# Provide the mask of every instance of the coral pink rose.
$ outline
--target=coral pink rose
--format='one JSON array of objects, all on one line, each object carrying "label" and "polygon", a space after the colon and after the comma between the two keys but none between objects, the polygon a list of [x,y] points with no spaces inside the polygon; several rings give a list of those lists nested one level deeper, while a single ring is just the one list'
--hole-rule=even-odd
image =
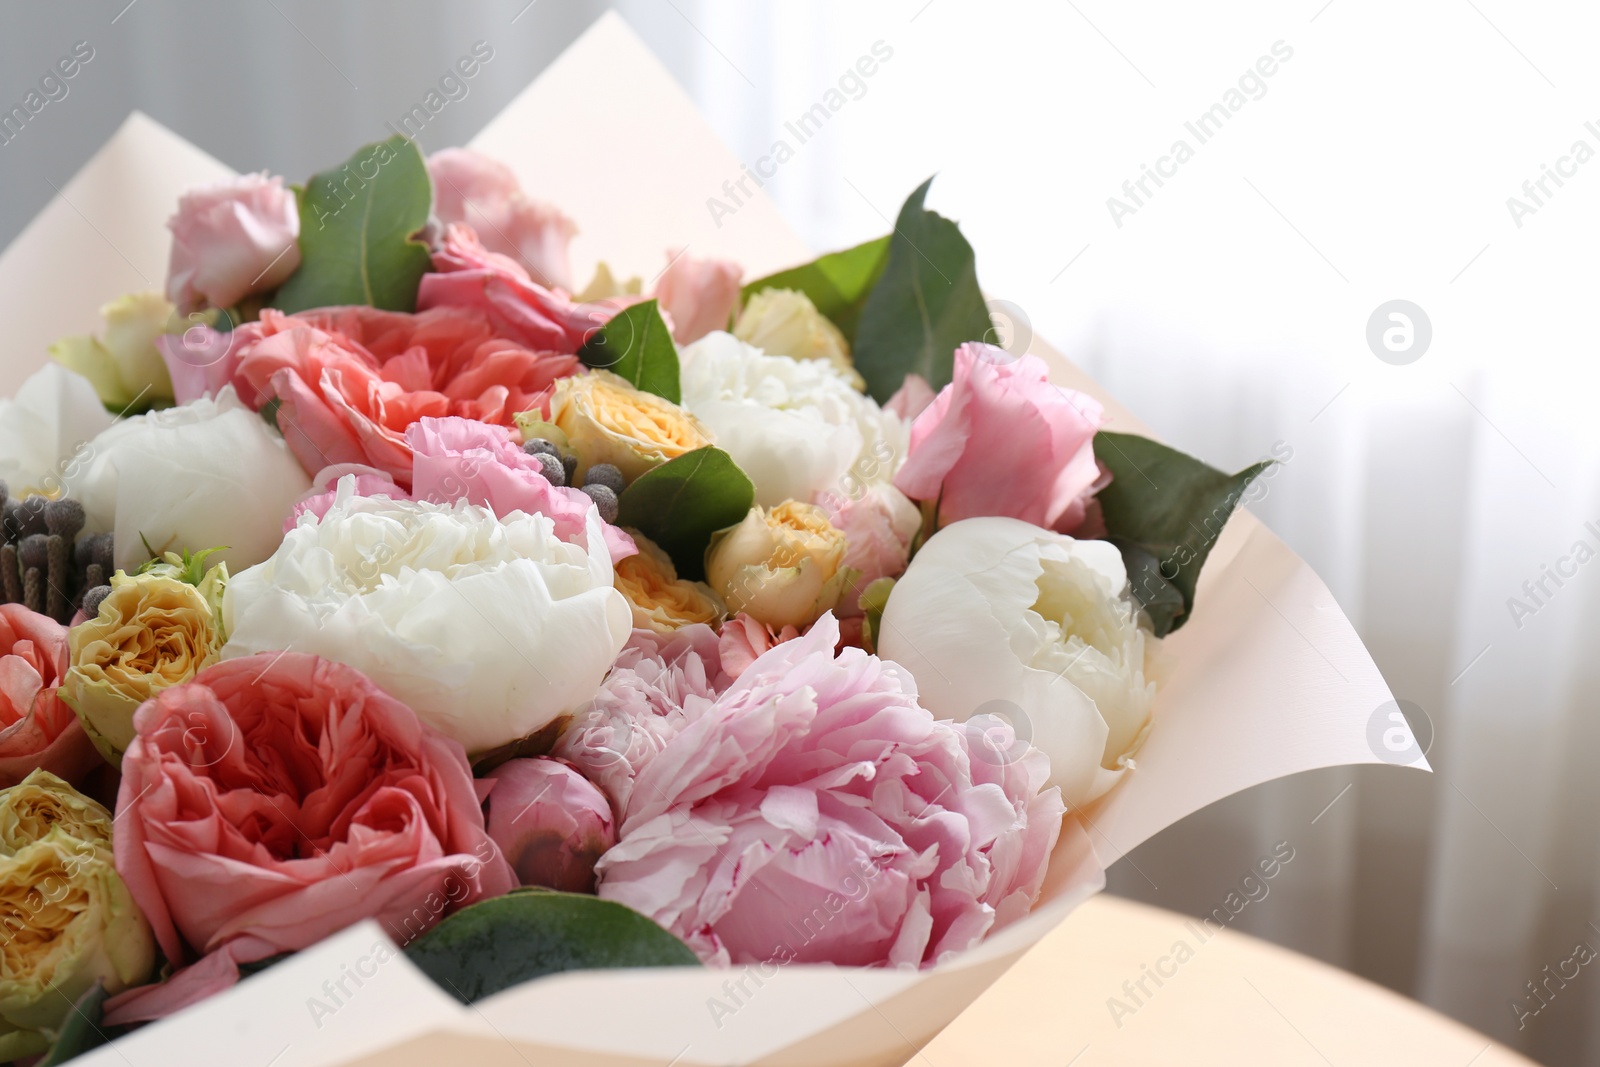
[{"label": "coral pink rose", "polygon": [[441,308],[412,315],[363,307],[318,309],[290,316],[268,309],[259,321],[238,328],[234,383],[245,402],[257,410],[274,397],[279,403],[275,421],[308,474],[336,464],[362,464],[386,473],[402,486],[410,485],[412,457],[404,432],[421,418],[455,415],[508,426],[517,412],[546,407],[554,381],[578,371],[582,364],[569,352],[535,351],[496,335],[485,314],[470,308]]},{"label": "coral pink rose", "polygon": [[571,288],[569,245],[578,228],[572,219],[555,207],[527,196],[510,168],[495,160],[465,148],[447,148],[430,155],[427,165],[435,189],[434,212],[443,224],[467,223],[481,236],[484,245],[491,251],[511,258],[547,288]]},{"label": "coral pink rose", "polygon": [[0,604],[0,789],[14,786],[34,770],[42,768],[75,785],[101,762],[73,709],[58,698],[55,692],[69,666],[67,628],[48,617],[18,604]]},{"label": "coral pink rose", "polygon": [[124,757],[114,849],[116,866],[169,961],[178,967],[204,956],[162,985],[122,994],[109,1017],[124,1022],[166,1015],[237,981],[237,965],[302,949],[364,918],[377,919],[401,944],[429,928],[453,908],[509,891],[516,884],[509,866],[486,832],[470,767],[463,747],[424,726],[413,711],[349,666],[286,650],[227,660],[205,669],[190,683],[166,689],[134,713],[136,736]]},{"label": "coral pink rose", "polygon": [[452,224],[431,258],[434,271],[424,275],[418,289],[418,310],[451,307],[473,308],[483,314],[497,333],[531,349],[575,353],[592,331],[614,315],[623,303],[614,301],[590,304],[575,304],[565,292],[540,285],[508,257],[487,251],[469,226]]},{"label": "coral pink rose", "polygon": [[913,422],[908,456],[893,483],[912,500],[938,500],[940,526],[975,516],[1011,517],[1064,533],[1073,533],[1083,524],[1093,492],[1104,485],[1093,449],[1093,437],[1104,420],[1101,404],[1085,394],[1050,384],[1044,361],[1030,355],[1016,356],[994,346],[975,342],[962,345],[955,353],[954,378]]},{"label": "coral pink rose", "polygon": [[838,627],[826,614],[807,635],[771,648],[660,750],[637,775],[616,845],[599,862],[600,896],[635,908],[674,932],[708,962],[738,964],[778,960],[847,965],[931,965],[1025,915],[1037,898],[1065,812],[1058,790],[1043,788],[1049,773],[1047,758],[1008,735],[1001,749],[984,748],[984,739],[1010,730],[1003,721],[982,715],[962,725],[937,720],[917,703],[913,681],[902,668],[850,647],[835,655]]},{"label": "coral pink rose", "polygon": [[301,262],[298,244],[299,214],[296,198],[279,177],[260,173],[243,175],[227,181],[189,191],[180,198],[177,212],[167,223],[173,234],[167,281],[167,297],[184,312],[207,306],[230,307],[249,294],[273,290],[295,272]]},{"label": "coral pink rose", "polygon": [[679,251],[673,258],[654,287],[654,297],[673,325],[673,337],[680,345],[690,343],[713,331],[727,329],[738,303],[743,268],[733,261],[712,258],[700,259]]},{"label": "coral pink rose", "polygon": [[[413,452],[411,490],[402,489],[386,474],[369,467],[345,464],[328,467],[317,474],[312,492],[299,502],[285,525],[285,533],[295,525],[300,515],[308,512],[320,519],[334,502],[339,481],[347,475],[355,475],[354,491],[356,496],[386,496],[398,500],[418,499],[447,504],[460,500],[488,508],[499,518],[516,511],[551,517],[557,538],[572,544],[587,545],[587,516],[596,507],[592,498],[577,489],[554,485],[545,478],[540,463],[516,445],[512,429],[457,417],[422,418],[406,430],[405,441]],[[632,538],[620,528],[607,524],[603,530],[613,563],[638,552]]]},{"label": "coral pink rose", "polygon": [[487,802],[487,827],[490,835],[510,863],[521,885],[578,893],[594,892],[594,867],[599,857],[615,843],[616,835],[612,809],[606,797],[568,762],[541,757],[510,760],[485,777],[491,786]]}]

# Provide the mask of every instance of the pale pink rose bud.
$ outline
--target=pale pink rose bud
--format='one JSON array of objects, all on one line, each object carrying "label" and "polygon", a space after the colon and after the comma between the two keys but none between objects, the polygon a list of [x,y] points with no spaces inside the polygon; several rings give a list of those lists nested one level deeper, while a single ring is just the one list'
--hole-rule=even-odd
[{"label": "pale pink rose bud", "polygon": [[167,281],[167,297],[185,313],[207,306],[230,307],[247,295],[273,290],[295,272],[300,263],[298,205],[293,192],[284,186],[282,178],[261,172],[192,190],[181,197],[176,214],[167,223],[173,234]]},{"label": "pale pink rose bud", "polygon": [[654,287],[654,295],[663,311],[672,321],[674,340],[681,345],[693,342],[713,331],[728,329],[739,298],[743,268],[733,261],[713,258],[700,259],[680,252],[675,254]]},{"label": "pale pink rose bud", "polygon": [[467,149],[449,148],[432,154],[427,161],[435,192],[434,213],[442,224],[465,223],[473,228],[487,251],[510,257],[532,274],[534,280],[544,287],[572,288],[568,246],[577,231],[576,223],[558,208],[526,196],[514,172],[501,162]]},{"label": "pale pink rose bud", "polygon": [[490,836],[507,858],[522,886],[539,886],[566,892],[593,893],[595,885],[594,867],[600,856],[616,842],[616,828],[610,804],[598,788],[564,760],[542,757],[509,760],[486,777],[493,784],[488,797],[487,827]]}]

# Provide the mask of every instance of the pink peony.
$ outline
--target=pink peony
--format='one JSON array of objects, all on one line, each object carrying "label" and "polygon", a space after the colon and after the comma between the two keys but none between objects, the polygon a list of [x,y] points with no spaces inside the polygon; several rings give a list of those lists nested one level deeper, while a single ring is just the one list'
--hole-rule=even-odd
[{"label": "pink peony", "polygon": [[1101,473],[1094,454],[1092,439],[1104,420],[1101,405],[1088,395],[1050,384],[1045,363],[1031,354],[1017,357],[995,346],[974,342],[956,349],[953,380],[913,422],[908,455],[893,483],[912,500],[938,500],[939,525],[979,516],[1011,517],[1067,534],[1081,526]]},{"label": "pink peony", "polygon": [[0,604],[0,789],[14,786],[40,767],[73,784],[80,784],[86,774],[102,763],[73,709],[57,697],[57,688],[69,666],[67,628],[47,616],[29,610],[21,604]]},{"label": "pink peony", "polygon": [[857,573],[851,588],[840,600],[837,613],[842,619],[862,615],[859,599],[866,587],[879,578],[896,578],[904,572],[908,563],[910,544],[921,526],[921,514],[916,506],[891,484],[866,486],[858,497],[852,498],[833,493],[823,493],[817,503],[827,511],[831,524],[845,534],[847,545],[843,565]]},{"label": "pink peony", "polygon": [[167,223],[173,234],[167,281],[167,296],[183,313],[208,306],[230,307],[249,294],[271,291],[293,274],[300,264],[298,204],[293,193],[285,187],[281,178],[264,173],[246,174],[221,183],[188,191],[180,199],[177,212]]},{"label": "pink peony", "polygon": [[[443,504],[463,500],[487,508],[502,518],[516,511],[552,518],[555,535],[570,544],[587,545],[587,513],[596,506],[591,498],[577,489],[555,486],[544,477],[540,463],[520,449],[511,429],[457,417],[437,418],[421,418],[406,431],[405,442],[412,450],[411,490],[402,489],[388,473],[360,465],[333,465],[318,473],[312,491],[298,503],[285,525],[285,532],[293,528],[301,514],[310,513],[320,519],[333,504],[340,479],[354,475],[356,496],[386,496],[398,500],[421,499]],[[613,563],[638,552],[630,536],[617,526],[606,525],[604,534]]]},{"label": "pink peony", "polygon": [[318,309],[290,316],[268,309],[259,321],[239,327],[234,382],[246,404],[258,409],[274,397],[280,402],[275,419],[288,444],[309,474],[334,464],[362,464],[386,473],[402,486],[410,484],[412,457],[404,432],[421,418],[455,415],[508,426],[517,412],[545,407],[554,382],[581,369],[577,358],[569,353],[532,350],[498,336],[483,313],[469,308],[442,308],[413,315],[361,307]]},{"label": "pink peony", "polygon": [[542,757],[510,760],[486,776],[492,785],[488,797],[487,826],[489,834],[509,861],[522,886],[540,886],[564,892],[594,893],[594,864],[616,841],[613,813],[608,799],[571,765],[561,760]]},{"label": "pink peony", "polygon": [[902,668],[850,647],[835,655],[838,625],[826,614],[807,635],[769,650],[657,752],[637,775],[616,846],[599,861],[600,896],[640,910],[680,936],[707,962],[736,964],[777,960],[846,965],[930,965],[1026,914],[1038,896],[1065,811],[1057,789],[1042,790],[1050,770],[1043,754],[1017,743],[1002,721],[981,716],[963,726],[937,720],[917,703],[913,681]]},{"label": "pink peony", "polygon": [[718,694],[733,681],[721,668],[718,635],[704,624],[690,624],[665,636],[646,629],[635,629],[595,697],[577,715],[554,749],[554,754],[570,762],[603,791],[619,814],[627,808],[636,776],[690,722],[709,709]]},{"label": "pink peony", "polygon": [[556,207],[527,197],[509,166],[465,148],[447,148],[430,155],[427,166],[435,189],[434,212],[443,224],[469,223],[490,251],[510,257],[547,287],[571,289],[569,245],[577,230],[575,222]]},{"label": "pink peony", "polygon": [[124,993],[107,1019],[122,1022],[161,1017],[234,983],[239,965],[308,946],[364,918],[377,918],[402,945],[459,906],[513,889],[513,873],[486,831],[471,772],[463,747],[425,727],[413,712],[349,666],[286,650],[227,660],[202,670],[191,683],[168,688],[134,713],[135,738],[124,757],[114,849],[116,865],[169,961],[178,966],[203,958],[162,985]]},{"label": "pink peony", "polygon": [[537,284],[514,262],[483,247],[472,228],[457,223],[447,228],[445,239],[433,254],[433,272],[424,275],[419,287],[417,304],[419,311],[449,307],[477,309],[493,327],[495,333],[534,350],[575,353],[593,330],[607,321],[622,306],[617,302],[574,304],[564,291]]},{"label": "pink peony", "polygon": [[743,268],[733,261],[712,258],[700,259],[678,251],[654,286],[654,295],[663,311],[673,324],[673,338],[681,345],[690,343],[715,330],[727,330],[738,304]]}]

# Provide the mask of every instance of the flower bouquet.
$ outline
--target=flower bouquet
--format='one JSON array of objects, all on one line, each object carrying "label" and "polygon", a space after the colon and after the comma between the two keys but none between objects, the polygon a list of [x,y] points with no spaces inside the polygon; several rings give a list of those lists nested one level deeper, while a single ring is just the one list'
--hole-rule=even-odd
[{"label": "flower bouquet", "polygon": [[[89,329],[57,341],[0,418],[1,604],[0,883],[6,930],[0,984],[0,1060],[210,1063],[217,1043],[264,1063],[901,1063],[1078,902],[1101,887],[1105,865],[1161,827],[1238,788],[1313,766],[1378,759],[1365,733],[1388,690],[1311,572],[1238,507],[1271,461],[1228,475],[1155,441],[1055,354],[999,346],[969,245],[915,190],[887,236],[806,262],[756,200],[734,230],[668,212],[577,272],[574,218],[605,217],[616,190],[542,172],[523,157],[562,123],[600,124],[574,86],[599,63],[650,113],[603,117],[704,142],[688,104],[615,18],[604,19],[470,147],[425,153],[402,131],[294,187],[271,175],[233,176],[137,117],[65,190],[76,212],[150,210],[126,245],[164,260],[159,288],[106,298],[97,325],[56,301],[27,311]],[[693,205],[727,155],[712,148],[685,174],[628,179]],[[41,241],[70,242],[47,212],[0,261],[0,278]],[[1342,676],[1337,690],[1302,680],[1320,662]],[[653,269],[637,253],[646,240],[674,250]]]}]

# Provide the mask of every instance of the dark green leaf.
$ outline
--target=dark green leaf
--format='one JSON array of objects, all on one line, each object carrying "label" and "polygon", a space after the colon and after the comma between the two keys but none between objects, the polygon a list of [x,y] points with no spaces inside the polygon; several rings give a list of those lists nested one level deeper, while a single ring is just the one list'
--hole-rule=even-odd
[{"label": "dark green leaf", "polygon": [[542,891],[517,892],[472,905],[450,917],[406,948],[406,956],[441,987],[469,1004],[511,987],[553,973],[582,969],[679,966],[700,966],[698,958],[685,944],[648,918],[620,904],[585,895]]},{"label": "dark green leaf", "polygon": [[411,238],[427,224],[432,202],[432,187],[420,149],[412,140],[399,136],[364,147],[340,167],[314,175],[303,189],[299,189],[301,267],[277,291],[275,305],[286,313],[324,306],[361,305],[406,312],[414,311],[420,277],[430,268],[428,246]]},{"label": "dark green leaf", "polygon": [[865,302],[854,339],[853,360],[873,396],[882,403],[901,387],[907,373],[921,374],[936,391],[951,380],[954,351],[960,344],[992,336],[992,322],[977,280],[973,251],[955,223],[923,207],[931,178],[908,198],[897,220],[882,275]]},{"label": "dark green leaf", "polygon": [[610,370],[639,389],[662,397],[675,404],[681,401],[678,355],[670,333],[660,314],[657,301],[649,300],[628,306],[591,334],[577,354],[587,367]]},{"label": "dark green leaf", "polygon": [[822,314],[829,318],[850,341],[854,341],[857,324],[869,294],[883,273],[888,257],[891,238],[887,235],[847,249],[824,255],[809,263],[759,279],[744,286],[741,295],[741,304],[765,289],[788,289],[804,293]]},{"label": "dark green leaf", "polygon": [[1196,582],[1211,548],[1251,481],[1272,464],[1270,460],[1259,462],[1231,476],[1187,455],[1143,436],[1100,431],[1095,438],[1095,456],[1111,470],[1112,482],[1096,496],[1104,515],[1108,539],[1122,551],[1134,594],[1147,609],[1159,637],[1182,626],[1193,608]]},{"label": "dark green leaf", "polygon": [[620,495],[618,524],[638,530],[669,554],[681,579],[700,580],[704,574],[704,555],[713,532],[741,522],[754,502],[754,484],[726,452],[709,445],[678,457],[637,477]]},{"label": "dark green leaf", "polygon": [[114,1036],[102,1027],[103,1006],[108,995],[102,983],[97,983],[81,997],[67,1015],[53,1045],[43,1059],[39,1061],[39,1067],[54,1067],[107,1043]]}]

